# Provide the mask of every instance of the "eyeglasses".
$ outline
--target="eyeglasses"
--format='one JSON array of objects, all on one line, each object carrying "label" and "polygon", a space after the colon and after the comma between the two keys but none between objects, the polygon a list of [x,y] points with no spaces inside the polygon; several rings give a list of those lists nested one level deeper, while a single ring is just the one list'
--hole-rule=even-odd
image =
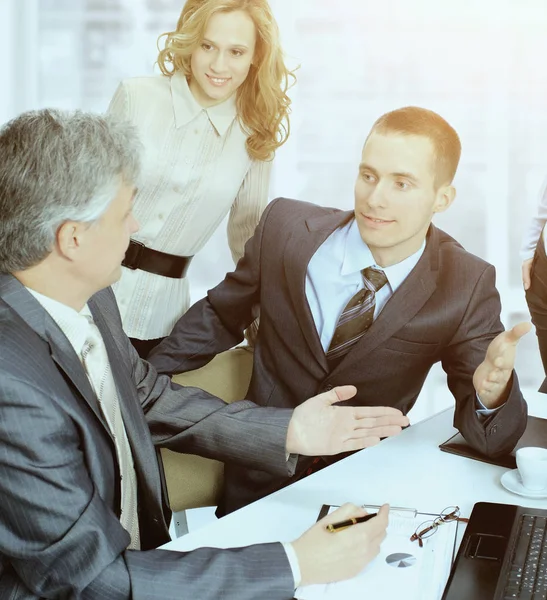
[{"label": "eyeglasses", "polygon": [[460,517],[460,509],[456,506],[451,506],[444,509],[437,518],[424,522],[419,525],[414,533],[410,538],[410,541],[414,541],[418,540],[419,546],[423,548],[423,540],[431,536],[436,532],[439,525],[449,522],[454,521],[468,523],[469,519]]}]

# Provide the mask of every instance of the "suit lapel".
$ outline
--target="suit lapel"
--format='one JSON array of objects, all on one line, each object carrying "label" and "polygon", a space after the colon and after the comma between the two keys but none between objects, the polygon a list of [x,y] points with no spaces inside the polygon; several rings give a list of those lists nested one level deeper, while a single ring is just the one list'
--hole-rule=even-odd
[{"label": "suit lapel", "polygon": [[405,280],[388,301],[377,318],[365,334],[346,355],[335,368],[334,373],[342,370],[356,362],[362,362],[364,357],[369,354],[395,334],[400,329],[406,325],[420,310],[435,291],[438,272],[438,231],[432,224],[428,233],[426,247],[422,256],[414,268]]},{"label": "suit lapel", "polygon": [[293,232],[286,245],[283,257],[284,269],[294,311],[304,337],[312,354],[325,374],[329,371],[326,358],[306,296],[305,286],[308,264],[315,253],[333,231],[347,222],[353,217],[353,211],[345,212],[336,211],[306,220],[308,235]]},{"label": "suit lapel", "polygon": [[95,394],[91,386],[80,361],[69,341],[46,310],[42,306],[25,288],[16,278],[11,275],[2,274],[0,278],[0,296],[23,321],[42,339],[49,345],[51,357],[59,368],[75,387],[111,437],[110,431],[103,416]]},{"label": "suit lapel", "polygon": [[137,397],[136,387],[128,369],[124,367],[125,361],[120,352],[108,325],[101,311],[93,298],[89,300],[88,305],[105,344],[118,396],[119,404],[127,436],[132,451],[135,467],[144,479],[148,487],[157,498],[161,497],[161,487],[159,478],[152,476],[158,472],[155,450],[150,437],[150,432],[143,416],[142,409]]}]

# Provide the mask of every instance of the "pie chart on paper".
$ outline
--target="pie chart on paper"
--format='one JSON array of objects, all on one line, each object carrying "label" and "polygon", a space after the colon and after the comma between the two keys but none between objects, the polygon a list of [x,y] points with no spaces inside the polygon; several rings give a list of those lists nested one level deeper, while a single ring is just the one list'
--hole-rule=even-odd
[{"label": "pie chart on paper", "polygon": [[391,566],[395,568],[407,568],[412,566],[416,563],[416,559],[413,555],[405,553],[394,553],[386,556],[386,563]]}]

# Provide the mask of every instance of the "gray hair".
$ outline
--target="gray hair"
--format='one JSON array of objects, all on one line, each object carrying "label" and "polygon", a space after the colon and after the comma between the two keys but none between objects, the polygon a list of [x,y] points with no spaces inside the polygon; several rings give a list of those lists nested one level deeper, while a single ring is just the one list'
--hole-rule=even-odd
[{"label": "gray hair", "polygon": [[95,115],[79,111],[69,112],[45,109],[24,113],[0,128],[0,272],[10,273],[27,269],[41,262],[53,249],[58,228],[66,221],[93,222],[99,219],[116,196],[122,180],[129,184],[135,184],[140,173],[140,156],[141,146],[134,126],[108,115]]}]

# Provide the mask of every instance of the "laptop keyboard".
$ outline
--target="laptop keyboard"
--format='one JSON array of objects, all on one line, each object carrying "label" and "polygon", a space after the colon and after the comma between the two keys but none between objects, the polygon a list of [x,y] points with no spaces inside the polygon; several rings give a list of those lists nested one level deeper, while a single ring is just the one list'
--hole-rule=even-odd
[{"label": "laptop keyboard", "polygon": [[547,518],[524,515],[521,520],[520,527],[504,593],[503,600],[517,599],[522,600],[547,600]]}]

